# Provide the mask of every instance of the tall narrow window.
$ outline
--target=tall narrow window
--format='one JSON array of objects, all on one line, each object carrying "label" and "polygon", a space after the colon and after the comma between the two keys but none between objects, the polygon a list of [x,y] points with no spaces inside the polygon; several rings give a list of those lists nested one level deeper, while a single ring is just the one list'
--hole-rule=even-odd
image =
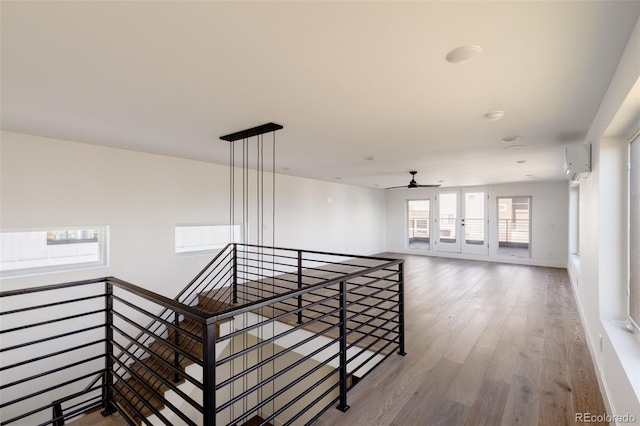
[{"label": "tall narrow window", "polygon": [[579,186],[575,185],[570,188],[569,197],[569,253],[573,255],[579,255]]},{"label": "tall narrow window", "polygon": [[107,249],[108,227],[104,226],[97,227],[38,230],[0,231],[0,273],[4,276],[14,276],[76,269],[107,264]]},{"label": "tall narrow window", "polygon": [[418,250],[430,250],[430,200],[408,200],[408,248]]},{"label": "tall narrow window", "polygon": [[629,279],[629,318],[636,328],[640,329],[640,134],[636,133],[636,137],[630,142],[630,153],[629,200],[630,204],[629,213]]},{"label": "tall narrow window", "polygon": [[531,197],[497,197],[498,209],[498,254],[523,258],[528,258],[530,251],[530,227]]}]

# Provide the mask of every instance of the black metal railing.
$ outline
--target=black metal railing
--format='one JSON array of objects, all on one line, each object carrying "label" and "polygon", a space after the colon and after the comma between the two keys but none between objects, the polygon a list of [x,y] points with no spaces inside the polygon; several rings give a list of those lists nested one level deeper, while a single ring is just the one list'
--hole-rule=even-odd
[{"label": "black metal railing", "polygon": [[2,424],[64,424],[63,406],[70,412],[83,412],[102,405],[105,391],[105,302],[104,279],[1,292],[2,306],[0,336],[2,340],[0,376],[0,409],[2,413]]},{"label": "black metal railing", "polygon": [[394,352],[404,354],[403,319],[402,261],[383,258],[349,256],[323,252],[264,247],[238,244],[235,248],[238,261],[234,284],[228,289],[218,289],[216,293],[227,300],[237,294],[237,306],[218,313],[218,321],[234,320],[233,332],[216,339],[228,349],[215,361],[217,373],[221,375],[216,382],[216,412],[220,423],[227,424],[242,424],[254,416],[262,418],[264,423],[305,424],[312,422],[325,410],[335,404],[342,410],[347,410],[347,391],[378,364]]},{"label": "black metal railing", "polygon": [[[198,309],[159,295],[115,278],[107,278],[107,295],[113,306],[108,306],[106,322],[110,348],[108,348],[107,383],[112,394],[108,400],[113,401],[113,408],[119,411],[131,423],[155,423],[174,424],[178,421],[183,424],[192,425],[198,424],[186,414],[191,411],[204,413],[204,404],[184,390],[189,387],[202,391],[211,384],[203,380],[202,371],[210,367],[202,362],[202,348],[205,344],[201,330],[207,323],[208,316]],[[153,312],[162,312],[174,321],[167,321]],[[162,324],[151,329],[146,325],[151,322]],[[149,416],[155,416],[158,421],[150,421]]]},{"label": "black metal railing", "polygon": [[112,277],[0,293],[2,303],[0,391],[1,425],[18,424],[61,425],[89,410],[102,407],[104,414],[117,411],[131,424],[241,424],[258,415],[265,423],[297,424],[310,423],[332,404],[347,410],[347,391],[374,367],[396,351],[404,355],[403,318],[403,263],[399,260],[237,244],[230,244],[173,300]]}]

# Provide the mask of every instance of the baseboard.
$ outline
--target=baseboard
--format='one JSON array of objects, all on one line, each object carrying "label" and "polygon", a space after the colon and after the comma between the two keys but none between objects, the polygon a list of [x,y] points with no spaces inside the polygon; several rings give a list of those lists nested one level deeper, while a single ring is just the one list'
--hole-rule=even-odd
[{"label": "baseboard", "polygon": [[[577,287],[579,280],[579,271],[574,274],[568,274],[570,284],[581,322],[585,331],[586,341],[592,360],[593,365],[600,390],[603,397],[603,401],[608,414],[616,413],[613,407],[611,395],[601,369],[600,362],[595,349],[592,337],[589,333],[586,324],[587,324],[580,301],[578,296]],[[570,266],[569,264],[567,270],[571,270]]]},{"label": "baseboard", "polygon": [[504,257],[498,257],[486,255],[475,255],[459,253],[451,253],[431,251],[422,251],[402,249],[394,249],[392,248],[387,250],[387,252],[394,253],[410,254],[415,255],[458,259],[467,260],[485,261],[489,262],[515,264],[548,267],[566,269],[567,265],[566,261],[544,260],[519,258],[503,256]]}]

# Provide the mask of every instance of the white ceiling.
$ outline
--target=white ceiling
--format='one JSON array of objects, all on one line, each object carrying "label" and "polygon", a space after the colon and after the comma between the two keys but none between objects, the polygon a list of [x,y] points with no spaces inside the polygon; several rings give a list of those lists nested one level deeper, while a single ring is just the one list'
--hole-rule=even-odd
[{"label": "white ceiling", "polygon": [[[583,142],[640,12],[640,1],[617,1],[325,2],[1,2],[1,86],[2,129],[7,130],[227,164],[228,146],[219,136],[272,121],[285,126],[277,135],[279,172],[372,187],[407,184],[410,170],[418,170],[417,182],[428,185],[443,180],[445,186],[524,181],[530,174],[541,180],[563,179],[563,146]],[[468,44],[482,45],[483,53],[474,63],[450,64],[444,58],[451,49]],[[519,135],[526,149],[505,151],[501,137]],[[504,119],[490,123],[484,115],[493,110],[505,110]]]}]

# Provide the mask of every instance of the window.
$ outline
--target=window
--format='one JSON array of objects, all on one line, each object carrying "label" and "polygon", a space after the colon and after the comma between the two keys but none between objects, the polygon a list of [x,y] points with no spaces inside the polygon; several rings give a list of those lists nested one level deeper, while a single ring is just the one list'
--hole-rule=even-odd
[{"label": "window", "polygon": [[569,253],[573,255],[579,256],[579,205],[580,201],[579,190],[579,186],[575,185],[570,187],[569,198]]},{"label": "window", "polygon": [[529,258],[530,242],[530,227],[531,197],[497,197],[498,209],[498,254],[525,258]]},{"label": "window", "polygon": [[635,138],[630,142],[629,157],[629,248],[629,290],[628,292],[629,318],[636,328],[640,329],[640,135],[637,131]]},{"label": "window", "polygon": [[425,250],[430,250],[430,200],[408,200],[408,249]]},{"label": "window", "polygon": [[3,276],[16,276],[59,271],[92,266],[101,266],[107,264],[107,250],[108,226],[98,227],[34,230],[4,231],[0,233],[0,271]]},{"label": "window", "polygon": [[208,252],[222,249],[228,244],[232,242],[238,243],[242,241],[241,234],[241,225],[189,225],[185,226],[175,226],[175,253],[183,253]]}]

